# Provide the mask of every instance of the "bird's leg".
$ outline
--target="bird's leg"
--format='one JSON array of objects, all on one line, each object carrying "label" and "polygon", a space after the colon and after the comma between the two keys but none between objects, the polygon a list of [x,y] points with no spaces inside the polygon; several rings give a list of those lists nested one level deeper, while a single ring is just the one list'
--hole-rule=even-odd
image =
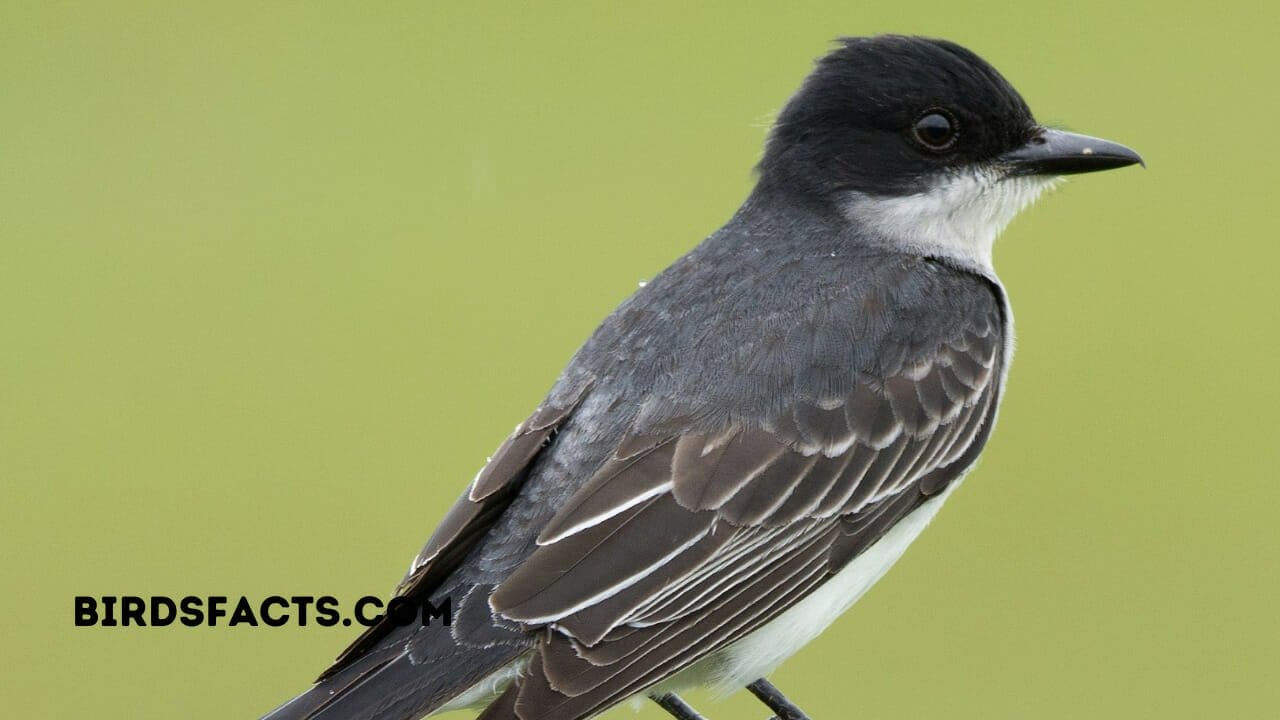
[{"label": "bird's leg", "polygon": [[684,701],[677,695],[673,693],[664,693],[666,694],[650,696],[652,700],[678,720],[706,720],[705,718]]},{"label": "bird's leg", "polygon": [[808,716],[795,705],[788,700],[772,683],[762,677],[746,687],[764,704],[777,714],[775,720],[811,720]]}]

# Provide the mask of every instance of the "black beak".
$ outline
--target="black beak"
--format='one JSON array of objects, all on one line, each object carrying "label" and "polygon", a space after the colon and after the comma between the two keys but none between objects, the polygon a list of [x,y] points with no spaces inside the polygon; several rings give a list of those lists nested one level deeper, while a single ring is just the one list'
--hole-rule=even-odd
[{"label": "black beak", "polygon": [[1145,165],[1141,157],[1134,151],[1122,145],[1101,139],[1054,129],[1043,128],[1023,146],[1001,156],[1000,161],[1008,167],[1012,175],[1064,175],[1107,170],[1138,164]]}]

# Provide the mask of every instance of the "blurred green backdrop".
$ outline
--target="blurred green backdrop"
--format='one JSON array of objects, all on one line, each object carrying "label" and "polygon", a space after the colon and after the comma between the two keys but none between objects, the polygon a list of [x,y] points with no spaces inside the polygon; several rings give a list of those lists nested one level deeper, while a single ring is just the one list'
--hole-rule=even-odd
[{"label": "blurred green backdrop", "polygon": [[[0,15],[0,470],[4,571],[0,587],[0,696],[12,717],[255,717],[303,687],[355,633],[346,628],[75,629],[73,594],[385,594],[483,458],[533,407],[577,345],[618,301],[727,218],[747,191],[768,121],[835,35],[894,31],[946,36],[974,48],[1010,77],[1043,120],[1132,144],[1150,166],[1075,180],[1012,225],[996,252],[1019,319],[1019,347],[1000,427],[979,470],[892,574],[826,635],[778,672],[775,680],[817,718],[1271,717],[1280,701],[1280,537],[1275,526],[1280,445],[1275,215],[1280,14],[1272,3],[1009,3],[1002,8],[928,0],[910,3],[645,3],[582,5],[393,3],[336,10],[311,3],[4,3]],[[718,705],[693,697],[713,719],[764,717],[742,694]]]}]

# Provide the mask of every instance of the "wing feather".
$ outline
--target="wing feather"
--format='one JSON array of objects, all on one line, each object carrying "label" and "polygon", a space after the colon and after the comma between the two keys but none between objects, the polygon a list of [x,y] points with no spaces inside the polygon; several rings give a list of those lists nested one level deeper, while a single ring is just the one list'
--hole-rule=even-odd
[{"label": "wing feather", "polygon": [[[531,630],[546,628],[526,675],[495,704],[523,720],[585,718],[709,655],[777,616],[877,541],[889,528],[959,477],[971,464],[989,432],[1001,383],[1003,342],[999,310],[989,308],[924,355],[909,355],[898,348],[890,373],[859,372],[843,381],[833,372],[841,363],[831,346],[813,341],[809,347],[820,367],[807,368],[813,386],[756,424],[736,419],[718,427],[633,433],[558,513],[540,537],[540,547],[493,592],[489,604],[496,615]],[[801,347],[811,327],[787,335],[787,346]]]},{"label": "wing feather", "polygon": [[703,510],[719,508],[773,462],[786,450],[785,446],[763,430],[749,429],[740,432],[727,441],[698,458],[687,456],[686,460],[692,461],[683,474],[673,478],[673,493],[680,504],[692,510]]},{"label": "wing feather", "polygon": [[721,508],[722,515],[735,525],[752,525],[761,524],[771,517],[773,512],[790,497],[797,487],[804,482],[812,468],[820,458],[819,454],[807,456],[796,452],[781,452],[772,463],[754,477]]},{"label": "wing feather", "polygon": [[775,525],[786,525],[808,516],[814,516],[818,506],[823,500],[845,476],[846,470],[850,473],[859,472],[855,466],[853,470],[849,470],[851,462],[856,458],[865,459],[868,464],[874,457],[874,451],[864,449],[859,452],[848,451],[834,457],[819,456],[802,481],[798,483],[784,503],[774,511],[772,517],[766,524]]},{"label": "wing feather", "polygon": [[[754,577],[749,591],[721,597],[698,618],[689,618],[662,629],[637,632],[599,647],[609,653],[584,662],[583,649],[568,638],[553,636],[536,656],[525,679],[507,690],[514,698],[515,716],[525,720],[556,720],[585,717],[683,669],[707,651],[720,649],[779,613],[816,587],[826,576],[826,549],[833,540],[824,532],[779,564]],[[510,697],[497,702],[512,703]]]},{"label": "wing feather", "polygon": [[[409,571],[396,590],[396,596],[425,600],[456,567],[489,529],[519,491],[535,458],[553,439],[560,428],[567,422],[586,394],[585,386],[570,402],[563,404],[546,404],[538,409],[508,437],[477,475],[472,484],[455,503],[413,562]],[[333,677],[380,644],[398,627],[388,615],[369,627],[348,646],[318,678],[317,683]]]},{"label": "wing feather", "polygon": [[709,533],[717,518],[711,512],[689,513],[668,493],[636,505],[605,522],[575,534],[572,542],[560,541],[540,547],[491,596],[489,604],[511,620],[532,625],[552,622],[600,602],[636,584],[694,546]]}]

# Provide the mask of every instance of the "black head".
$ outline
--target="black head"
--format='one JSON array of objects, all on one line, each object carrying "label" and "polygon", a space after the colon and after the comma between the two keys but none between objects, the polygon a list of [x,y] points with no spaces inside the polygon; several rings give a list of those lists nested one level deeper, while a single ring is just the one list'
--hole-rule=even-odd
[{"label": "black head", "polygon": [[[1018,92],[989,64],[970,51],[946,40],[901,36],[842,39],[839,47],[818,61],[815,68],[778,117],[759,167],[762,183],[818,196],[849,190],[878,195],[907,195],[923,191],[941,172],[966,166],[999,165],[1024,174],[1061,174],[1106,168],[1139,161],[1135,153],[1101,140],[1088,147],[1068,148],[1075,163],[1042,163],[1035,167],[1008,160],[1026,149],[1046,144],[1049,132],[1040,127]],[[1068,150],[1055,146],[1055,158]],[[1123,158],[1110,151],[1124,149]]]}]

